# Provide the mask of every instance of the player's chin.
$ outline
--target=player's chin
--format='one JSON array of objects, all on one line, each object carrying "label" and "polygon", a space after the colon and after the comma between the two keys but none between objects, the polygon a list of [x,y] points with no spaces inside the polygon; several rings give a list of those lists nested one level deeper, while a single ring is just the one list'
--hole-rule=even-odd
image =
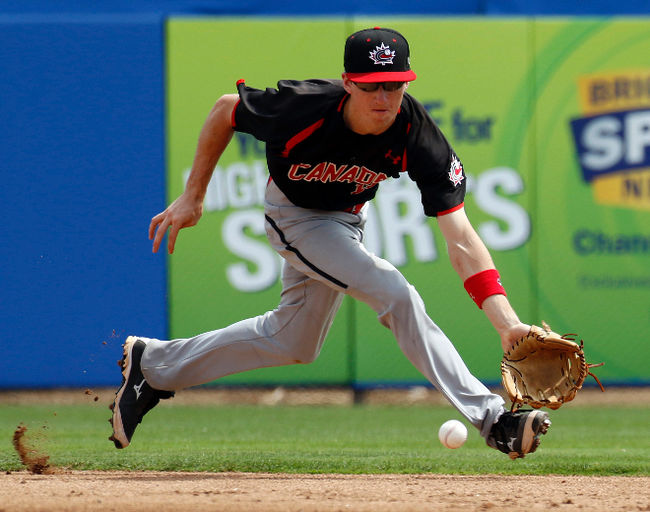
[{"label": "player's chin", "polygon": [[390,110],[376,109],[371,111],[371,117],[375,123],[379,126],[385,127],[386,126],[392,124],[395,118],[395,114]]}]

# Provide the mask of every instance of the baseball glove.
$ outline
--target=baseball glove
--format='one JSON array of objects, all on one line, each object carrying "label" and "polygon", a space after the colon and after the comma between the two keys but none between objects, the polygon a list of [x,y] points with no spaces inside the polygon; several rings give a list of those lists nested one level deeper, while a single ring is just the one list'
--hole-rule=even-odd
[{"label": "baseball glove", "polygon": [[573,400],[578,390],[580,390],[587,375],[593,376],[603,392],[604,388],[597,377],[590,372],[590,368],[604,364],[586,364],[582,340],[576,344],[574,334],[566,334],[562,336],[552,331],[544,321],[541,328],[533,325],[528,334],[517,342],[503,357],[501,364],[501,372],[503,385],[511,401],[513,410],[527,404],[535,408],[546,407],[557,410],[563,403]]}]

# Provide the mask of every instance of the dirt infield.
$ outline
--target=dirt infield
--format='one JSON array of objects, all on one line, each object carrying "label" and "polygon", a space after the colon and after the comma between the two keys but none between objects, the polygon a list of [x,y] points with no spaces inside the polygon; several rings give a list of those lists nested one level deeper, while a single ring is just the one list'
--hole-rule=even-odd
[{"label": "dirt infield", "polygon": [[[0,512],[21,512],[144,511],[167,512],[176,510],[251,512],[318,512],[353,511],[363,512],[442,511],[468,511],[505,510],[509,512],[545,510],[605,512],[614,511],[650,511],[650,477],[524,476],[484,475],[299,475],[252,473],[196,473],[71,471],[52,467],[48,474],[35,474],[27,470],[0,473]],[[174,402],[180,404],[221,404],[225,403],[292,404],[351,403],[355,397],[347,390],[290,390],[280,388],[271,390],[192,390],[179,393]],[[46,392],[0,392],[0,404],[19,403],[74,403],[92,401],[109,402],[115,390],[73,390]],[[406,391],[379,391],[366,394],[363,398],[367,403],[445,403],[439,393],[423,388],[416,388]],[[650,390],[619,390],[602,394],[593,390],[583,390],[579,399],[566,407],[578,407],[592,403],[635,403],[650,401]]]},{"label": "dirt infield", "polygon": [[48,475],[35,475],[24,471],[0,475],[0,512],[71,512],[94,511],[144,512],[195,511],[263,512],[319,512],[350,511],[361,512],[452,511],[506,511],[555,510],[566,511],[587,510],[591,512],[618,511],[650,511],[650,479],[635,477],[520,476],[483,475],[479,476],[419,475],[291,475],[255,473],[65,472]]}]

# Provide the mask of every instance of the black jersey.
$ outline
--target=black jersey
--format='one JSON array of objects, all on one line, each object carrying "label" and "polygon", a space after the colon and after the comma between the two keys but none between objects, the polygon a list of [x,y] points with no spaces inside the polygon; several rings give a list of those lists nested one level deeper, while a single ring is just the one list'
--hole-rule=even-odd
[{"label": "black jersey", "polygon": [[258,90],[246,86],[243,81],[238,82],[239,102],[233,112],[233,129],[253,135],[266,143],[266,155],[270,175],[289,200],[299,207],[328,210],[344,210],[373,198],[381,181],[407,172],[420,188],[425,213],[431,217],[463,205],[466,182],[461,164],[448,142],[421,104],[411,96],[405,93],[397,118],[391,127],[381,135],[360,135],[348,129],[343,120],[343,107],[349,96],[344,89],[340,80],[321,80],[291,81],[279,81],[277,89]]}]

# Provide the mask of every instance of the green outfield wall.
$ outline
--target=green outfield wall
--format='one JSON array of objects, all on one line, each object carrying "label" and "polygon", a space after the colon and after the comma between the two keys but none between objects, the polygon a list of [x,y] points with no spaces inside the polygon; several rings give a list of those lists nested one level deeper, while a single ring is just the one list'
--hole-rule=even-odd
[{"label": "green outfield wall", "polygon": [[[425,105],[459,154],[468,175],[467,213],[492,254],[515,309],[525,323],[545,320],[558,332],[578,332],[587,345],[590,362],[606,362],[597,374],[607,383],[650,383],[650,146],[650,20],[646,19],[365,19],[303,19],[171,18],[166,25],[167,143],[167,186],[169,203],[182,192],[203,121],[219,95],[235,92],[235,82],[242,77],[253,88],[273,87],[278,80],[340,77],[345,36],[354,30],[381,24],[399,29],[411,43],[411,63],[418,76],[408,90]],[[174,254],[168,258],[169,328],[171,338],[192,336],[274,308],[278,304],[280,260],[265,240],[261,205],[267,177],[263,144],[238,132],[217,166],[205,200],[205,214],[197,227],[181,232]],[[487,383],[499,381],[500,343],[495,331],[466,294],[447,257],[445,244],[435,220],[424,217],[417,187],[405,177],[384,182],[371,206],[365,242],[370,250],[394,263],[420,291],[431,317],[446,331],[475,375]],[[346,298],[319,358],[311,365],[263,369],[220,379],[219,384],[313,384],[397,385],[425,382],[399,350],[390,332],[379,324],[369,307]]]}]

